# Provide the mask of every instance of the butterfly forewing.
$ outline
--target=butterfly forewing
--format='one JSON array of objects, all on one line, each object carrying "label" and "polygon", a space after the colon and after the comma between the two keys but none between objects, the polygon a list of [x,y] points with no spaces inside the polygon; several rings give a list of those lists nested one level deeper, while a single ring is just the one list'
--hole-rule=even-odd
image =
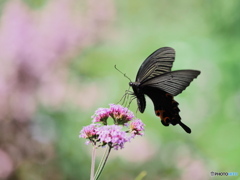
[{"label": "butterfly forewing", "polygon": [[164,47],[158,49],[149,56],[142,64],[137,74],[136,78],[136,82],[140,82],[142,83],[152,78],[165,73],[171,71],[172,65],[174,61],[175,57],[175,50],[172,48],[168,47]]},{"label": "butterfly forewing", "polygon": [[186,89],[193,80],[195,78],[200,74],[200,71],[192,70],[177,70],[179,71],[174,71],[166,73],[150,79],[149,79],[140,85],[143,86],[147,86],[156,88],[164,91],[171,94],[171,95],[175,96],[179,94],[184,90]]}]

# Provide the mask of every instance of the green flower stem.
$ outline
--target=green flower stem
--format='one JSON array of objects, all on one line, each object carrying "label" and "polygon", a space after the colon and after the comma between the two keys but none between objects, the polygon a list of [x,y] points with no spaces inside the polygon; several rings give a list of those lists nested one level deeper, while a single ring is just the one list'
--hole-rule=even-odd
[{"label": "green flower stem", "polygon": [[103,164],[104,160],[105,159],[107,155],[108,149],[106,149],[102,158],[99,164],[98,169],[97,169],[95,174],[94,179],[95,180],[95,179],[97,175],[98,173],[99,175],[100,168]]},{"label": "green flower stem", "polygon": [[96,148],[97,148],[94,144],[92,151],[92,156],[91,167],[90,180],[94,180],[94,176],[95,166],[96,152]]},{"label": "green flower stem", "polygon": [[98,177],[99,179],[101,172],[102,174],[103,168],[104,168],[110,153],[112,148],[109,144],[102,158],[97,170],[95,175],[94,180],[98,180]]}]

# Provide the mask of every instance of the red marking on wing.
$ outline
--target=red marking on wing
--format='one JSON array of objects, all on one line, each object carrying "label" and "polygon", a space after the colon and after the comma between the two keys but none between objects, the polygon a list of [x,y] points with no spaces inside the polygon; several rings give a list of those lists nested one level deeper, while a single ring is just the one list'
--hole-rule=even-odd
[{"label": "red marking on wing", "polygon": [[167,115],[167,114],[165,110],[156,110],[155,113],[159,118],[160,116],[161,122],[162,120],[163,125],[168,126],[170,121],[170,117],[168,116]]}]

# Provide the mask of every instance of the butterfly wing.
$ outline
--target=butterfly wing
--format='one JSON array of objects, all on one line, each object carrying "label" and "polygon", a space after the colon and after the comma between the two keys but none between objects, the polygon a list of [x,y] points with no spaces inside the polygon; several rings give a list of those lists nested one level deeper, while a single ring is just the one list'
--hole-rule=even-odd
[{"label": "butterfly wing", "polygon": [[194,70],[177,70],[179,71],[174,71],[159,75],[160,76],[153,77],[142,83],[141,84],[140,86],[142,87],[146,86],[155,88],[160,89],[174,96],[178,95],[179,94],[189,86],[189,85],[193,80],[195,78],[200,74],[200,71]]},{"label": "butterfly wing", "polygon": [[177,102],[174,100],[172,95],[159,89],[154,88],[150,87],[145,87],[144,90],[145,94],[152,100],[154,105],[155,113],[159,118],[160,116],[161,121],[164,126],[169,126],[169,124],[175,125],[179,124],[187,133],[191,133],[191,129],[183,123],[181,122],[181,118],[179,114],[180,110],[178,107],[178,102]]},{"label": "butterfly wing", "polygon": [[175,51],[173,48],[169,47],[164,47],[158,49],[146,58],[146,59],[142,64],[137,74],[136,78],[136,82],[140,82],[142,83],[152,78],[171,71],[172,65],[174,61],[175,57]]}]

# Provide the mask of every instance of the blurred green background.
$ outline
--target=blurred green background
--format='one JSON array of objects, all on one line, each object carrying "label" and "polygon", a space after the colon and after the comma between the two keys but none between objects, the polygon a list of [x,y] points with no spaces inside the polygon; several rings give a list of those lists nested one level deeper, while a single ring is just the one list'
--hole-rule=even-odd
[{"label": "blurred green background", "polygon": [[[138,117],[146,124],[144,136],[136,139],[130,143],[126,144],[125,149],[113,152],[100,179],[109,180],[113,179],[118,180],[135,179],[142,173],[147,173],[142,179],[157,180],[162,179],[166,180],[189,179],[201,180],[210,179],[226,179],[231,177],[211,177],[210,172],[240,172],[240,144],[238,139],[240,135],[240,85],[239,81],[240,73],[239,53],[240,45],[240,16],[239,12],[240,2],[236,0],[228,1],[221,0],[215,1],[200,0],[196,1],[187,0],[183,1],[152,0],[146,1],[123,1],[103,0],[99,2],[92,0],[11,0],[1,1],[0,8],[1,15],[0,28],[0,99],[0,179],[38,180],[43,179],[75,179],[82,180],[89,179],[91,154],[91,147],[85,145],[85,140],[78,138],[79,132],[83,126],[90,124],[92,115],[98,107],[108,107],[108,103],[117,103],[128,88],[128,80],[113,68],[115,64],[134,81],[139,67],[145,58],[159,47],[170,46],[176,50],[176,60],[173,66],[173,70],[186,69],[196,69],[201,71],[201,75],[181,94],[175,98],[179,103],[182,119],[192,130],[192,134],[185,133],[180,126],[164,127],[154,113],[152,102],[147,99],[147,107],[144,114],[137,113]],[[134,113],[137,109],[136,102],[133,102],[130,108]],[[99,150],[99,160],[103,151]],[[230,179],[240,179],[239,176]]]}]

